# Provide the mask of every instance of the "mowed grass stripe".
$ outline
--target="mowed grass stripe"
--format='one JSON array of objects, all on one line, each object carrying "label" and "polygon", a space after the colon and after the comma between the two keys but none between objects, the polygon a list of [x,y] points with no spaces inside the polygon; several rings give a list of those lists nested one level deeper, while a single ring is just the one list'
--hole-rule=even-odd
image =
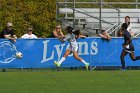
[{"label": "mowed grass stripe", "polygon": [[4,72],[6,73],[0,72],[0,93],[77,93],[75,92],[84,93],[139,93],[140,89],[140,83],[139,85],[140,79],[140,71],[138,70],[134,70],[132,71],[131,70],[123,72],[119,71],[59,71],[33,72]]}]

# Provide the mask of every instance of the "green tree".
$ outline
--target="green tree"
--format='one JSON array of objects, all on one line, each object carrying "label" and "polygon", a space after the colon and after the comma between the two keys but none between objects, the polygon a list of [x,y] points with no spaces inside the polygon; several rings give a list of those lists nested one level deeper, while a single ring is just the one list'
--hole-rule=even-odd
[{"label": "green tree", "polygon": [[0,21],[1,19],[0,26],[0,31],[5,27],[7,22],[12,22],[17,35],[19,37],[25,33],[28,27],[33,27],[34,29],[34,33],[38,36],[44,36],[49,37],[50,34],[55,25],[55,0],[0,0]]}]

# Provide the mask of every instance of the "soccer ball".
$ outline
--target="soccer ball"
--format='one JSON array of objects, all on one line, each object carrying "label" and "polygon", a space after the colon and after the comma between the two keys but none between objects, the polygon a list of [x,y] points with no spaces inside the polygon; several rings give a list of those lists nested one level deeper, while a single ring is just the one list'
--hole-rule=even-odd
[{"label": "soccer ball", "polygon": [[21,52],[16,52],[16,58],[22,58],[23,56]]}]

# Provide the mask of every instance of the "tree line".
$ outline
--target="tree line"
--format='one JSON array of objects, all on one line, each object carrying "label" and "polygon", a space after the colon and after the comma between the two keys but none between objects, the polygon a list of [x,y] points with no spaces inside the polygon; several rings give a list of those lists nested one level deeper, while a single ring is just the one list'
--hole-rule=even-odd
[{"label": "tree line", "polygon": [[13,24],[13,29],[14,29],[17,36],[19,37],[25,33],[26,33],[28,27],[32,27],[34,30],[34,34],[35,34],[40,37],[42,36],[49,37],[52,32],[53,29],[56,23],[55,22],[56,7],[55,6],[56,1],[54,0],[0,0],[0,31],[6,27],[6,23],[8,22],[12,22]]}]

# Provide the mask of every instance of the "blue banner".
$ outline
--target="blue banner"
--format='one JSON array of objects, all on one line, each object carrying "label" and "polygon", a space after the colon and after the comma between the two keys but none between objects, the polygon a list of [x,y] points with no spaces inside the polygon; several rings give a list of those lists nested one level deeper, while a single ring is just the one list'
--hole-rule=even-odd
[{"label": "blue banner", "polygon": [[[69,43],[68,42],[62,43],[57,39],[53,38],[48,38],[44,39],[17,39],[17,41],[16,43],[12,43],[12,42],[6,39],[1,39],[0,42],[0,68],[50,68],[55,67],[53,63],[55,60],[58,61],[59,61],[64,54],[68,47],[69,47]],[[84,39],[78,39],[78,45],[79,47],[78,52],[79,56],[85,60],[86,62],[90,63],[90,66],[120,66],[120,56],[122,49],[123,38],[112,38],[112,40],[108,41],[104,40],[100,38],[86,38]],[[70,54],[62,64],[63,67],[70,67],[83,66],[85,65],[75,59],[74,58],[72,54]],[[133,39],[133,43],[135,47],[135,56],[140,55],[140,38],[136,38],[138,39]],[[126,66],[140,66],[140,61],[133,62],[130,58],[128,54],[125,58],[126,64]],[[23,55],[24,56],[20,59],[16,58],[16,52],[21,52]]]}]

